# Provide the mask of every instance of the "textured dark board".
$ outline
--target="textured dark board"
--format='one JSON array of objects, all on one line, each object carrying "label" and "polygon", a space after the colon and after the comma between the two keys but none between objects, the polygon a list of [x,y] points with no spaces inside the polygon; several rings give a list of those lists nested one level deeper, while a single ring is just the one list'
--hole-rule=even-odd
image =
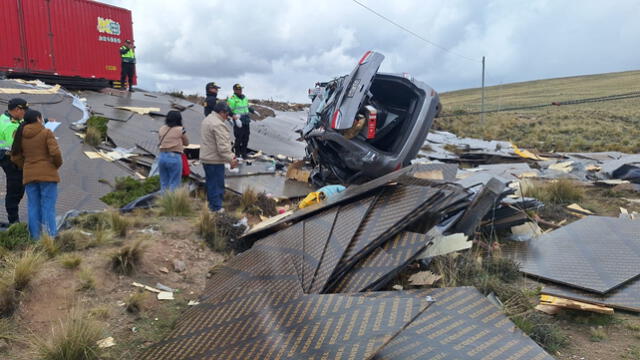
[{"label": "textured dark board", "polygon": [[[342,260],[335,273],[334,280],[345,273],[348,269],[358,261],[369,254],[369,252],[412,224],[419,229],[415,230],[423,233],[442,221],[444,216],[448,211],[448,207],[457,205],[467,196],[457,188],[438,188],[420,188],[427,191],[415,197],[427,200],[411,211],[407,212],[407,207],[412,202],[404,200],[395,202],[385,213],[381,214],[381,224],[365,224],[368,219],[372,219],[375,207],[363,222],[350,247]],[[360,251],[354,252],[354,245],[358,236],[368,231],[371,238],[359,241],[364,244]],[[386,225],[384,222],[393,224],[382,231],[379,225]],[[399,219],[394,225],[394,217]],[[408,185],[406,188],[415,188]],[[398,189],[405,186],[397,186]]]},{"label": "textured dark board", "polygon": [[477,168],[485,170],[481,171],[501,178],[507,179],[511,181],[515,181],[519,180],[518,175],[525,173],[529,173],[533,172],[539,174],[540,172],[536,169],[531,168],[527,162],[523,162],[519,163],[497,164],[485,165],[481,165]]},{"label": "textured dark board", "polygon": [[400,360],[407,359],[473,359],[484,360],[553,359],[532,340],[524,334],[493,304],[473,287],[451,288],[430,289],[418,292],[424,297],[431,296],[434,301],[421,315],[379,352],[374,358],[379,360],[388,359]]},{"label": "textured dark board", "polygon": [[409,323],[428,307],[430,303],[412,296],[387,298],[327,294],[321,295],[307,295],[282,301],[272,301],[273,297],[285,297],[274,292],[249,298],[248,305],[258,302],[262,306],[246,306],[235,309],[232,304],[199,305],[190,313],[189,322],[180,322],[166,339],[148,349],[141,359],[281,359],[289,358],[298,359],[318,358],[337,359],[342,358],[363,359],[370,358]]},{"label": "textured dark board", "polygon": [[333,229],[323,253],[320,264],[316,272],[311,286],[309,290],[310,293],[318,293],[322,292],[326,285],[329,278],[335,269],[351,241],[362,221],[375,201],[378,196],[372,196],[344,205],[340,206],[336,220]]},{"label": "textured dark board", "polygon": [[362,196],[369,193],[378,193],[383,186],[395,180],[402,175],[411,171],[415,165],[406,167],[373,180],[364,184],[358,185],[352,185],[342,192],[322,203],[313,205],[297,211],[293,214],[269,226],[260,229],[256,231],[251,231],[240,238],[250,242],[253,239],[259,238],[269,232],[278,227],[285,222],[298,221],[311,215],[319,211],[347,202],[352,199]]},{"label": "textured dark board", "polygon": [[[486,172],[476,172],[465,178],[457,180],[456,183],[463,187],[473,189],[474,191],[478,191],[483,188],[479,185],[485,185],[494,178],[506,184],[510,182],[507,178],[503,178]],[[506,185],[504,190],[507,189]]]},{"label": "textured dark board", "polygon": [[238,295],[258,290],[294,293],[302,295],[301,277],[294,263],[294,256],[282,252],[275,249],[262,248],[254,249],[244,252],[233,258],[225,265],[220,267],[208,281],[201,299],[213,299],[226,294],[232,289],[238,289]]},{"label": "textured dark board", "polygon": [[302,241],[304,234],[303,223],[300,222],[271,235],[255,243],[252,249],[264,249],[273,251],[277,251],[283,254],[288,254],[291,258],[296,271],[299,275],[301,284],[302,284],[303,268],[303,241]]},{"label": "textured dark board", "polygon": [[428,245],[429,241],[428,237],[424,234],[413,233],[409,232],[403,232],[393,239],[388,241],[382,246],[375,249],[372,254],[358,262],[340,281],[335,288],[335,293],[340,293],[359,292],[369,290],[375,290],[385,285],[386,281],[393,277],[397,272],[401,270],[413,259]]},{"label": "textured dark board", "polygon": [[322,259],[322,255],[325,249],[332,231],[338,210],[338,208],[333,208],[308,219],[303,222],[304,235],[303,238],[303,263],[302,282],[304,291],[308,291],[312,284],[314,276]]},{"label": "textured dark board", "polygon": [[440,163],[432,163],[428,164],[418,164],[414,165],[411,171],[406,176],[413,176],[422,172],[440,171],[443,176],[443,181],[455,181],[458,169],[458,164]]},{"label": "textured dark board", "polygon": [[[61,123],[54,133],[61,149],[63,156],[63,164],[59,171],[61,180],[58,186],[58,200],[56,204],[57,215],[61,215],[70,210],[102,210],[108,206],[98,199],[112,190],[109,186],[98,181],[104,179],[113,184],[115,177],[130,176],[131,172],[119,164],[97,159],[91,160],[83,152],[95,149],[83,144],[81,139],[69,128],[70,124],[81,119],[83,113],[72,105],[72,98],[61,93],[50,95],[36,95],[22,94],[17,96],[22,97],[31,104],[31,108],[39,111],[46,117],[55,119]],[[5,221],[6,215],[4,204],[5,176],[0,170],[0,187],[1,191],[0,221]],[[26,194],[21,203],[21,220],[26,221],[26,206],[27,202]],[[0,87],[25,87],[14,82],[0,80]],[[16,96],[16,95],[1,94],[0,103]]]},{"label": "textured dark board", "polygon": [[476,196],[468,207],[459,221],[454,226],[452,232],[456,233],[459,232],[469,236],[474,234],[482,219],[491,209],[495,207],[500,197],[502,196],[505,185],[506,184],[497,179],[492,178]]},{"label": "textured dark board", "polygon": [[527,243],[520,244],[514,253],[515,257],[522,265],[521,271],[531,276],[585,290],[603,294],[612,290],[640,275],[640,221],[616,218],[590,216],[548,233]]},{"label": "textured dark board", "polygon": [[610,291],[603,295],[598,294],[555,284],[544,284],[541,293],[601,305],[634,312],[640,312],[640,279],[636,279],[628,282],[620,287]]},{"label": "textured dark board", "polygon": [[237,193],[242,193],[250,188],[259,193],[264,192],[278,198],[287,198],[287,199],[303,197],[309,193],[316,190],[312,185],[288,179],[284,176],[273,174],[267,174],[261,175],[234,177],[225,178],[225,187]]},{"label": "textured dark board", "polygon": [[388,239],[396,234],[389,232],[400,223],[404,223],[410,215],[416,215],[416,213],[422,205],[430,200],[437,192],[434,188],[415,186],[397,186],[389,188],[379,197],[371,211],[361,225],[344,255],[343,263],[348,263],[360,256],[365,248],[370,247],[375,247],[379,245],[379,238],[383,235]]}]

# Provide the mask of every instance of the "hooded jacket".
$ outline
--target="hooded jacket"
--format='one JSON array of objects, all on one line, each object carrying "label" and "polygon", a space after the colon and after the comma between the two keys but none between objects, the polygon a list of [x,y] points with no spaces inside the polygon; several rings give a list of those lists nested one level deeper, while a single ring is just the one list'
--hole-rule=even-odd
[{"label": "hooded jacket", "polygon": [[24,125],[21,142],[22,154],[12,155],[11,159],[17,166],[23,169],[23,185],[33,182],[60,182],[58,171],[63,162],[60,149],[53,133],[38,122]]},{"label": "hooded jacket", "polygon": [[213,112],[203,120],[201,127],[201,136],[200,161],[204,164],[219,164],[230,163],[234,157],[231,147],[231,137],[229,129],[220,115],[215,112]]}]

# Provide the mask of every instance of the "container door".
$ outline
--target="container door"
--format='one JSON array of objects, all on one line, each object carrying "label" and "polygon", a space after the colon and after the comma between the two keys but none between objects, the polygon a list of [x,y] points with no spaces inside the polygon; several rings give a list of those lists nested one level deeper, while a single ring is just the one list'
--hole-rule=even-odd
[{"label": "container door", "polygon": [[22,15],[24,26],[24,33],[27,46],[27,66],[30,71],[35,72],[54,73],[54,61],[52,45],[52,34],[50,30],[49,0],[21,0],[22,9]]},{"label": "container door", "polygon": [[2,0],[2,14],[0,24],[0,55],[0,69],[4,70],[21,71],[25,71],[25,51],[23,46],[19,19],[20,15],[18,4],[18,0]]}]

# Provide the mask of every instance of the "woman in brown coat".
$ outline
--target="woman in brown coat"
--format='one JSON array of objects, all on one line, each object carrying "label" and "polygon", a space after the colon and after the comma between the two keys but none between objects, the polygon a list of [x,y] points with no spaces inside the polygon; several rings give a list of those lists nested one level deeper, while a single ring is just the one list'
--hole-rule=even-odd
[{"label": "woman in brown coat", "polygon": [[44,122],[40,112],[33,110],[28,110],[25,114],[23,122],[16,131],[13,145],[11,151],[11,159],[19,167],[23,169],[23,182],[28,200],[28,226],[31,237],[39,240],[41,233],[41,229],[43,225],[50,236],[57,236],[56,215],[57,185],[60,180],[58,170],[62,164],[62,155],[54,135],[51,130],[44,127]]}]

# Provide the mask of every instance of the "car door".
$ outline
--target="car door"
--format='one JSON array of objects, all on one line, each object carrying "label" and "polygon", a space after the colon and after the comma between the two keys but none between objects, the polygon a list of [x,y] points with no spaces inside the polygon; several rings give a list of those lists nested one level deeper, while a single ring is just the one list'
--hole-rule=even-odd
[{"label": "car door", "polygon": [[371,51],[367,51],[358,63],[356,67],[349,76],[347,85],[342,89],[342,93],[338,95],[337,105],[331,119],[331,127],[336,130],[344,130],[352,127],[356,116],[365,97],[371,85],[372,80],[379,68],[381,63],[384,59],[384,55]]}]

